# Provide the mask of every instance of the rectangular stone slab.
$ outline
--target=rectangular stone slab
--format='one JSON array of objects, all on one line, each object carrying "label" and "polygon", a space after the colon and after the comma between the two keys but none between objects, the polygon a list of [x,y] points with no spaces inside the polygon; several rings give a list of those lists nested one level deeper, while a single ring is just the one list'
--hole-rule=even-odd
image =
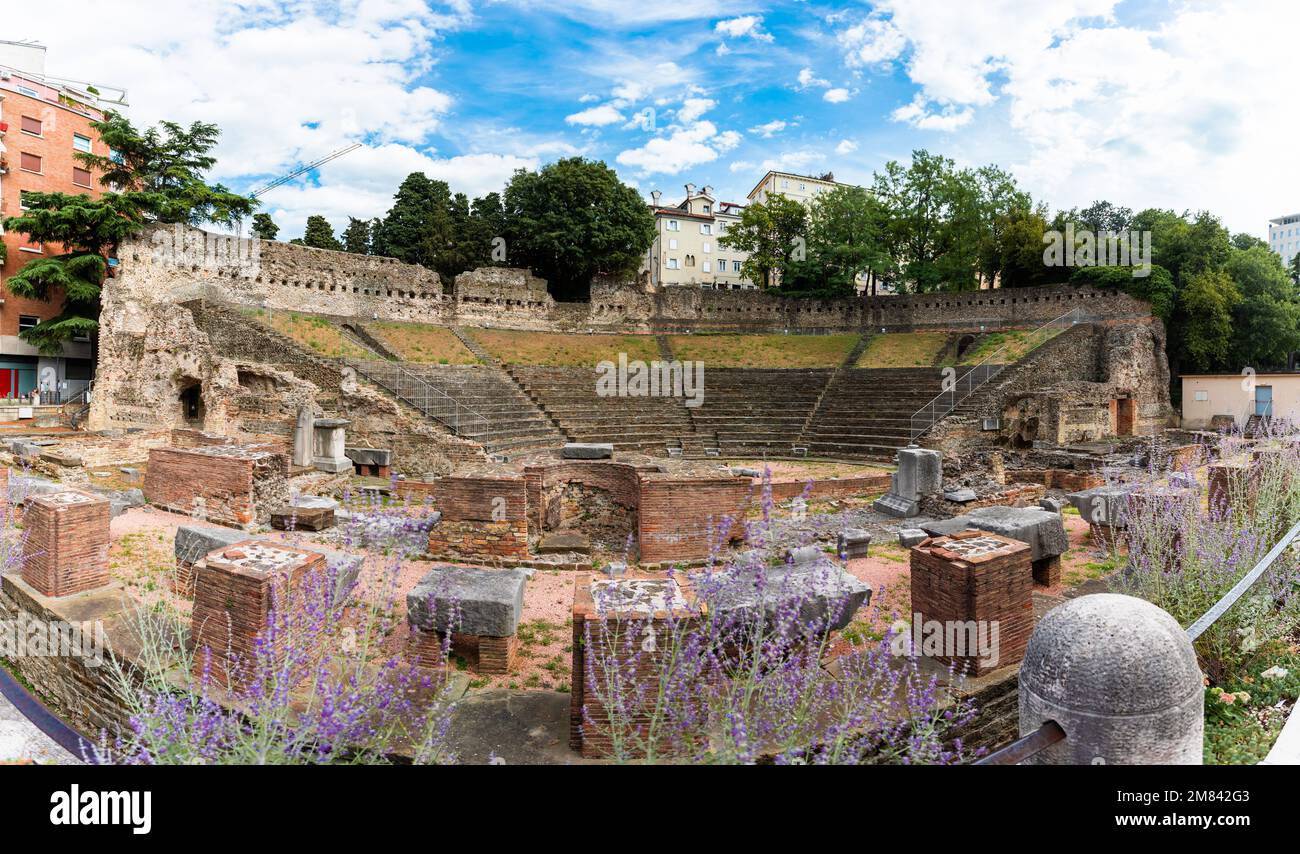
[{"label": "rectangular stone slab", "polygon": [[210,552],[222,547],[249,540],[248,533],[236,529],[211,526],[182,526],[177,529],[174,542],[174,549],[177,560],[194,563]]},{"label": "rectangular stone slab", "polygon": [[407,596],[408,621],[413,627],[426,631],[449,631],[466,634],[506,637],[515,633],[521,616],[527,575],[524,569],[492,569],[441,564],[433,567]]},{"label": "rectangular stone slab", "polygon": [[600,443],[566,443],[562,449],[562,457],[566,459],[603,459],[612,458],[614,448],[612,444]]}]

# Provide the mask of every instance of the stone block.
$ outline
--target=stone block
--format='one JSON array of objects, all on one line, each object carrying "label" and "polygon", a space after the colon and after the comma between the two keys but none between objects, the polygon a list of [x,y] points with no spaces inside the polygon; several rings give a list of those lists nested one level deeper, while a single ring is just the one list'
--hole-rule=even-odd
[{"label": "stone block", "polygon": [[577,553],[587,555],[591,554],[591,543],[588,537],[575,531],[559,531],[543,535],[536,548],[537,554]]},{"label": "stone block", "polygon": [[1097,487],[1069,494],[1065,497],[1079,512],[1081,518],[1093,525],[1102,525],[1112,527],[1122,527],[1124,511],[1128,501],[1128,495],[1134,487],[1123,485]]},{"label": "stone block", "polygon": [[387,449],[347,447],[344,455],[355,464],[371,466],[382,466],[386,467],[391,465],[392,451]]},{"label": "stone block", "polygon": [[1056,513],[1060,513],[1064,507],[1064,503],[1061,499],[1052,497],[1045,497],[1039,500],[1039,507],[1044,510]]},{"label": "stone block", "polygon": [[885,495],[873,502],[872,508],[877,512],[896,518],[909,518],[919,515],[919,502],[915,500],[909,500],[895,494],[891,493]]},{"label": "stone block", "polygon": [[[755,569],[738,567],[715,573],[707,595],[707,605],[712,613],[729,621],[748,621],[758,619],[773,623],[781,610],[797,605],[800,622],[824,630],[836,630],[847,626],[859,609],[870,602],[871,588],[845,570],[837,563],[820,554],[818,560]],[[758,573],[763,573],[760,585]]]},{"label": "stone block", "polygon": [[898,531],[898,539],[900,546],[907,548],[915,547],[930,537],[924,530],[917,528],[905,528]]},{"label": "stone block", "polygon": [[944,495],[945,500],[957,503],[965,503],[976,500],[978,496],[972,488],[962,488],[953,491],[945,492]]},{"label": "stone block", "polygon": [[270,526],[279,530],[301,530],[320,531],[331,527],[335,524],[334,511],[333,507],[317,507],[283,506],[271,511]]},{"label": "stone block", "polygon": [[1031,548],[1031,561],[1062,555],[1069,549],[1069,541],[1060,515],[1040,508],[1018,508],[998,506],[973,509],[964,516],[969,527],[998,534],[1028,544]]},{"label": "stone block", "polygon": [[193,579],[193,567],[209,553],[217,549],[249,540],[247,533],[235,529],[209,526],[181,526],[177,530],[174,540],[174,551],[176,562],[176,572],[170,584],[175,595],[192,598],[194,594]]},{"label": "stone block", "polygon": [[606,443],[565,443],[562,448],[562,458],[567,459],[609,459],[613,457],[614,448],[612,444]]},{"label": "stone block", "polygon": [[838,534],[837,541],[837,554],[846,559],[854,559],[867,557],[869,553],[869,546],[872,540],[872,535],[867,531],[860,529],[845,529]]},{"label": "stone block", "polygon": [[515,634],[522,612],[527,575],[522,569],[491,569],[440,564],[434,566],[407,596],[408,622],[418,630],[499,637]]}]

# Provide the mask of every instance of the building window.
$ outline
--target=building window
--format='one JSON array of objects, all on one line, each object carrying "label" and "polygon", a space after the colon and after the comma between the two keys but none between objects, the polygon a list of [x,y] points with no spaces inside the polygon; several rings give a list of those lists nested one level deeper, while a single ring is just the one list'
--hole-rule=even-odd
[{"label": "building window", "polygon": [[707,214],[711,213],[711,205],[707,204],[703,206],[703,211],[706,215]]},{"label": "building window", "polygon": [[90,170],[78,167],[73,167],[73,183],[78,186],[88,188],[92,188],[92,175]]},{"label": "building window", "polygon": [[741,272],[741,265],[742,267],[741,261],[733,260],[732,265],[733,263],[733,271],[737,273]]},{"label": "building window", "polygon": [[669,220],[667,224],[667,230],[672,231],[679,231],[679,222],[676,220]]},{"label": "building window", "polygon": [[1208,401],[1208,391],[1204,390],[1199,390],[1195,392],[1195,401]]},{"label": "building window", "polygon": [[702,271],[706,273],[711,272],[711,266],[709,261],[705,260],[702,265]]},{"label": "building window", "polygon": [[22,152],[20,158],[20,168],[25,171],[36,173],[42,173],[42,157],[26,152]]},{"label": "building window", "polygon": [[20,332],[32,329],[40,323],[40,318],[35,316],[25,315],[20,315],[18,328]]},{"label": "building window", "polygon": [[695,267],[695,256],[690,254],[685,256],[685,267]]},{"label": "building window", "polygon": [[707,254],[711,254],[711,243],[707,242],[704,242],[702,248],[703,248],[703,252]]},{"label": "building window", "polygon": [[73,139],[73,146],[76,151],[87,153],[92,152],[92,144],[90,139],[79,134],[74,134]]},{"label": "building window", "polygon": [[678,240],[675,238],[669,238],[669,249],[674,250],[678,248]]},{"label": "building window", "polygon": [[718,271],[721,273],[725,273],[727,270],[727,263],[726,259],[718,259]]},{"label": "building window", "polygon": [[39,98],[40,94],[36,91],[27,87],[18,84],[17,89],[19,93],[31,98]]},{"label": "building window", "polygon": [[678,258],[668,258],[667,261],[667,269],[671,269],[675,270],[679,268],[678,262]]},{"label": "building window", "polygon": [[19,247],[20,251],[41,254],[43,254],[43,245],[37,242],[30,242],[30,240],[25,234],[21,238],[21,242]]},{"label": "building window", "polygon": [[20,126],[23,133],[38,136],[42,136],[42,123],[40,119],[24,115],[21,118]]},{"label": "building window", "polygon": [[700,233],[703,234],[708,235],[712,234],[712,228],[711,224],[700,224]]},{"label": "building window", "polygon": [[24,210],[28,209],[27,199],[30,191],[22,190],[20,192],[20,196],[19,200],[20,204],[20,208]]}]

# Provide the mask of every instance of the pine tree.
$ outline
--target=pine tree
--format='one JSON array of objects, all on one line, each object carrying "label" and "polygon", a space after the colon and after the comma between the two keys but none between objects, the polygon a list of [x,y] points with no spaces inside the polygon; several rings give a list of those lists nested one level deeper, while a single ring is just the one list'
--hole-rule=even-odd
[{"label": "pine tree", "polygon": [[342,236],[343,248],[349,253],[366,255],[371,254],[371,221],[349,217],[349,223]]},{"label": "pine tree", "polygon": [[279,230],[279,228],[268,214],[264,213],[258,213],[253,216],[251,231],[253,236],[263,240],[275,240]]},{"label": "pine tree", "polygon": [[304,235],[301,241],[301,245],[315,248],[342,251],[343,245],[335,236],[333,228],[323,215],[310,215],[307,220]]}]

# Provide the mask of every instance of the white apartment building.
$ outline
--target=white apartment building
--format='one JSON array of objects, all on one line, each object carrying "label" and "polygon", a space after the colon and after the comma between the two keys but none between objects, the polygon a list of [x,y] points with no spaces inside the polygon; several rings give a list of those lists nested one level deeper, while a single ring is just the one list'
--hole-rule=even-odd
[{"label": "white apartment building", "polygon": [[648,275],[651,286],[690,286],[720,289],[743,289],[756,287],[741,272],[747,253],[725,248],[718,243],[729,228],[740,221],[743,205],[717,201],[710,186],[697,190],[695,184],[685,184],[686,196],[680,204],[668,207],[660,206],[661,191],[653,191],[651,208],[655,221],[655,238],[640,271]]},{"label": "white apartment building", "polygon": [[779,194],[807,205],[817,196],[838,186],[848,186],[835,181],[833,173],[828,172],[819,177],[806,176],[788,172],[768,171],[747,196],[749,202],[764,202],[773,195]]},{"label": "white apartment building", "polygon": [[1284,266],[1290,265],[1295,256],[1300,250],[1300,213],[1273,219],[1269,221],[1269,231],[1268,242],[1271,249],[1281,257]]}]

